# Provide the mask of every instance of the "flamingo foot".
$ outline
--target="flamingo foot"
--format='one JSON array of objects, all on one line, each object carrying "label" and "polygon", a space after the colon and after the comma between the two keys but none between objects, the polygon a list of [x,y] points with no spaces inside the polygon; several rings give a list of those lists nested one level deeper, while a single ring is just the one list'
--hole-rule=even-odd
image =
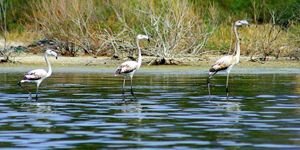
[{"label": "flamingo foot", "polygon": [[28,99],[28,100],[32,100],[32,96],[31,92],[29,92]]},{"label": "flamingo foot", "polygon": [[38,93],[36,93],[36,97],[35,98],[37,102],[38,100]]},{"label": "flamingo foot", "polygon": [[226,89],[226,98],[227,102],[229,98],[229,91],[227,87]]},{"label": "flamingo foot", "polygon": [[133,89],[131,87],[131,94],[134,95]]}]

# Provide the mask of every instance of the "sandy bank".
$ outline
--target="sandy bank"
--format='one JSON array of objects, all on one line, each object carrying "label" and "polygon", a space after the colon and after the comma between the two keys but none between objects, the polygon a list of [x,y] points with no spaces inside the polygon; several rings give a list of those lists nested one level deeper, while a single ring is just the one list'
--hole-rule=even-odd
[{"label": "sandy bank", "polygon": [[[51,56],[49,59],[53,67],[54,71],[59,72],[79,72],[102,73],[113,73],[116,67],[125,60],[116,60],[109,57],[100,57],[94,58],[89,56],[73,57],[68,57],[60,56],[57,60]],[[214,63],[218,56],[214,57],[210,57],[210,60],[206,59],[194,58],[185,58],[179,59],[182,65],[164,65],[152,66],[146,65],[154,58],[148,57],[143,58],[143,64],[141,70],[139,70],[140,73],[144,73],[181,74],[206,74],[209,67]],[[248,61],[248,57],[242,57],[240,63],[232,71],[232,73],[258,74],[263,73],[300,73],[300,62],[296,61],[278,60],[273,60],[265,62],[264,64],[256,62],[252,62]],[[0,64],[0,72],[22,72],[30,70],[36,68],[47,68],[44,58],[40,55],[23,55],[14,58],[17,63],[6,63]]]}]

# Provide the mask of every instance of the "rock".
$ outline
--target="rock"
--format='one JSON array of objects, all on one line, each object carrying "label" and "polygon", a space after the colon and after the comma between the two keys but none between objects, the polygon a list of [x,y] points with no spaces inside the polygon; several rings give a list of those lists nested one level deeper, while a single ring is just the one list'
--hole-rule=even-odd
[{"label": "rock", "polygon": [[115,55],[114,56],[113,54],[112,59],[119,60],[120,60],[119,56]]},{"label": "rock", "polygon": [[181,62],[172,58],[157,57],[157,58],[149,62],[148,65],[177,65],[181,64]]}]

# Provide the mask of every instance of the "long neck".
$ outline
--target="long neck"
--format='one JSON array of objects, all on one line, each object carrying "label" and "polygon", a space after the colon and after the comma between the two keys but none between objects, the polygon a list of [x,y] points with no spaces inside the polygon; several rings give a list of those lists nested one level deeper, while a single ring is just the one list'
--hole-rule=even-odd
[{"label": "long neck", "polygon": [[236,53],[235,56],[238,64],[239,61],[240,55],[240,42],[238,34],[237,28],[238,27],[234,26],[234,31],[236,39],[235,45],[235,49]]},{"label": "long neck", "polygon": [[138,64],[138,69],[141,65],[142,61],[141,50],[139,45],[139,41],[137,38],[136,40],[138,51],[138,62],[137,60]]},{"label": "long neck", "polygon": [[51,76],[52,72],[52,70],[50,62],[48,60],[47,54],[44,54],[44,57],[46,62],[48,66],[48,71],[46,77],[47,77]]}]

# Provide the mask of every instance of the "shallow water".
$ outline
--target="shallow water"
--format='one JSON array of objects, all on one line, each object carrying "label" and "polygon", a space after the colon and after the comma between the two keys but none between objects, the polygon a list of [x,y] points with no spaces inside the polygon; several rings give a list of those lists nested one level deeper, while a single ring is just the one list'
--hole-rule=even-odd
[{"label": "shallow water", "polygon": [[[43,82],[40,90],[41,94],[38,101],[28,100],[28,94],[15,85],[22,76],[22,73],[0,73],[0,147],[13,148],[43,149],[64,148],[81,148],[138,149],[142,148],[147,149],[157,148],[162,149],[196,149],[200,148],[217,149],[233,148],[250,149],[263,148],[300,149],[300,75],[273,74],[265,75],[232,75],[229,84],[230,96],[227,102],[224,87],[226,77],[221,75],[215,77],[212,81],[212,99],[208,101],[208,95],[205,76],[196,74],[150,74],[138,73],[134,79],[134,90],[136,99],[130,94],[130,90],[126,88],[126,94],[122,97],[121,90],[122,78],[113,76],[108,73],[104,74],[82,73],[57,73]],[[34,86],[29,87],[34,91]]]}]

